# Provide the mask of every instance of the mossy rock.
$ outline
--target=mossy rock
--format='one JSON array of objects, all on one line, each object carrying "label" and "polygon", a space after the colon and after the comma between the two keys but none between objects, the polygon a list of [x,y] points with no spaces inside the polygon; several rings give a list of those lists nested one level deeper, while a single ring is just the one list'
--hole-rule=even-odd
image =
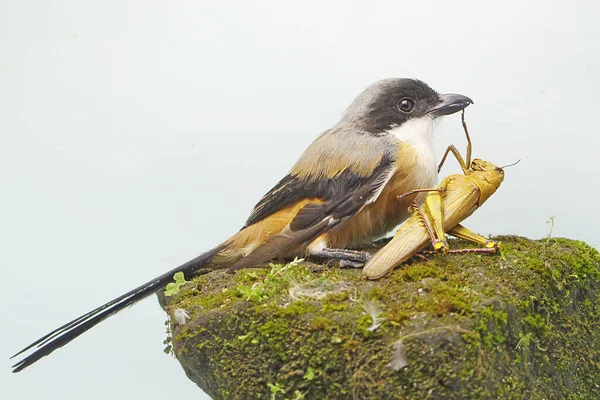
[{"label": "mossy rock", "polygon": [[[275,266],[239,271],[233,275],[219,270],[196,278],[164,307],[172,317],[176,308],[184,309],[192,318],[183,326],[170,319],[172,350],[190,379],[214,399],[446,399],[600,399],[600,256],[598,251],[582,242],[564,239],[531,240],[512,236],[496,237],[502,244],[502,255],[463,255],[415,259],[377,281],[366,281],[360,271],[305,262],[289,266]],[[450,243],[453,248],[468,246],[456,239]]]}]

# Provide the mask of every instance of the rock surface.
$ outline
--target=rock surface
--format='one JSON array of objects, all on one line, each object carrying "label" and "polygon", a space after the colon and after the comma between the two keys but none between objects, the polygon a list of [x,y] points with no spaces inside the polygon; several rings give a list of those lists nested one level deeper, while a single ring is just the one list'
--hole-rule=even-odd
[{"label": "rock surface", "polygon": [[[189,378],[214,399],[440,399],[444,398],[477,399],[600,399],[600,254],[582,242],[563,239],[530,240],[513,236],[495,238],[502,243],[502,254],[497,256],[478,255],[434,256],[425,261],[416,258],[378,281],[365,281],[360,271],[305,262],[239,271],[232,275],[219,270],[196,278],[177,295],[167,300],[171,335],[167,340]],[[181,326],[174,319],[175,309],[184,309],[191,318]],[[450,243],[455,248],[468,245],[458,240]]]}]

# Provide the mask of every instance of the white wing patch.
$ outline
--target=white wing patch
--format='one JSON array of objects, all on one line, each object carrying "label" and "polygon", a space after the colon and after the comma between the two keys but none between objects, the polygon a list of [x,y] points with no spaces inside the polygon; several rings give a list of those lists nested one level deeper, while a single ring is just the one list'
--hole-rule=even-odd
[{"label": "white wing patch", "polygon": [[375,202],[386,186],[390,180],[394,175],[396,168],[393,164],[387,168],[386,172],[376,184],[380,186],[378,188],[367,201],[365,205],[371,204],[371,203]]}]

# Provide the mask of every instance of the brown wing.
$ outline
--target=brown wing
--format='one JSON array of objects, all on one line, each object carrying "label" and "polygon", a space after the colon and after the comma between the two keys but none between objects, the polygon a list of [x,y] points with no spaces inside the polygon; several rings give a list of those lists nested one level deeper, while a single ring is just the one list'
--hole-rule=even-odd
[{"label": "brown wing", "polygon": [[[239,269],[262,263],[273,258],[291,248],[298,245],[307,245],[325,232],[341,226],[368,204],[376,200],[381,191],[393,173],[394,167],[391,159],[384,157],[369,177],[360,177],[347,171],[332,179],[325,179],[308,183],[292,179],[288,181],[284,180],[263,198],[248,221],[247,226],[259,221],[261,214],[267,216],[280,209],[295,202],[309,198],[317,198],[325,201],[321,203],[309,203],[302,208],[286,228],[282,232],[271,237],[245,257],[233,264],[229,270]],[[289,198],[282,194],[288,193]]]},{"label": "brown wing", "polygon": [[254,224],[282,209],[306,199],[312,199],[317,198],[326,202],[333,199],[339,198],[353,192],[361,187],[369,181],[369,178],[360,177],[348,171],[345,171],[335,177],[330,179],[322,178],[317,180],[309,181],[302,179],[295,175],[289,174],[285,177],[272,189],[264,196],[256,206],[242,229]]},{"label": "brown wing", "polygon": [[377,136],[352,128],[340,126],[323,133],[309,146],[296,163],[289,174],[285,177],[261,199],[246,222],[245,228],[289,206],[304,200],[317,198],[325,202],[342,197],[359,189],[369,182],[374,175],[391,163],[391,158],[395,157],[397,143],[395,139],[384,136]]}]

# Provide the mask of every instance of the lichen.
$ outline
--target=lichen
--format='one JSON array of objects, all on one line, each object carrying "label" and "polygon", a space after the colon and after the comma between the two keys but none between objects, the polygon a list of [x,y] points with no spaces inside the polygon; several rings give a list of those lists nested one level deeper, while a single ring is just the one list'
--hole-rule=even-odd
[{"label": "lichen", "polygon": [[[173,350],[189,377],[214,399],[260,398],[291,399],[387,398],[404,399],[446,398],[479,399],[485,398],[518,399],[571,398],[600,399],[600,254],[584,243],[565,239],[532,240],[513,236],[496,237],[502,244],[502,254],[495,256],[463,255],[414,259],[378,281],[365,281],[360,271],[304,262],[291,268],[276,266],[239,271],[232,275],[220,270],[196,278],[171,300],[166,310],[185,309],[191,318],[186,325],[171,324]],[[290,286],[319,287],[319,296],[290,296]],[[364,308],[365,301],[376,303],[379,311],[377,329],[371,329],[374,319]],[[398,360],[398,343],[402,343],[402,353],[407,365],[392,363]],[[456,239],[450,243],[454,248],[469,246]]]}]

